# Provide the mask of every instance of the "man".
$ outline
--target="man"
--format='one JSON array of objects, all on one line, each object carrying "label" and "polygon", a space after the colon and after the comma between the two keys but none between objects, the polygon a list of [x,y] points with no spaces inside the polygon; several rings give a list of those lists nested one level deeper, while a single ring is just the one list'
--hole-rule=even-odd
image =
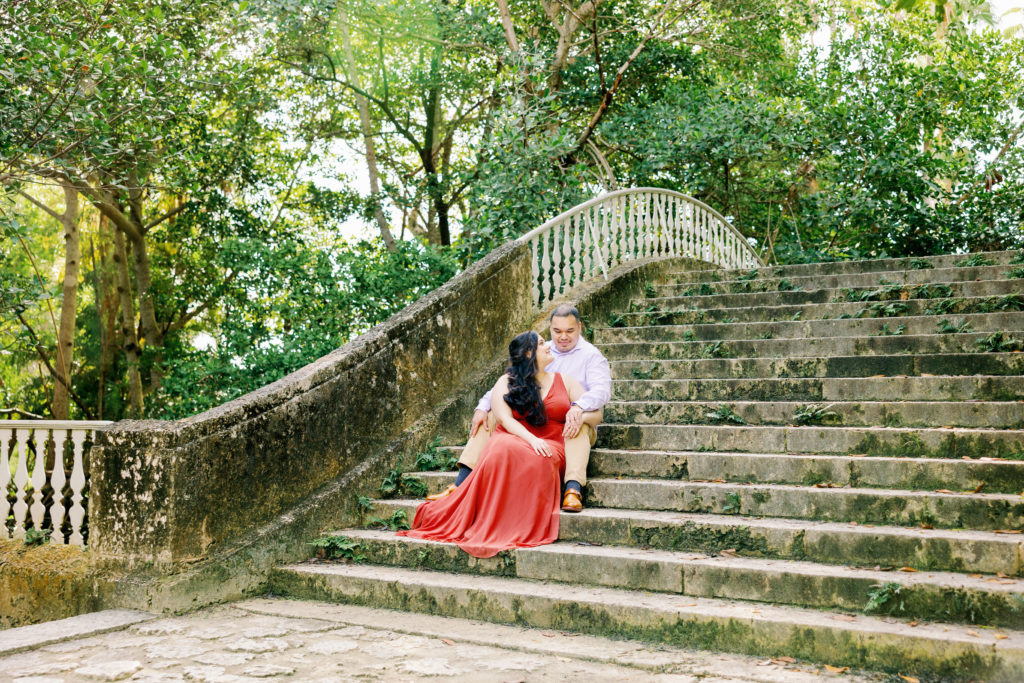
[{"label": "man", "polygon": [[[571,407],[567,414],[564,430],[566,465],[564,480],[565,488],[561,510],[578,513],[582,508],[582,488],[586,483],[586,472],[590,450],[596,439],[596,426],[601,422],[603,405],[609,400],[611,393],[611,376],[608,361],[594,346],[582,338],[582,324],[578,310],[569,304],[562,304],[554,310],[549,319],[552,348],[554,359],[545,369],[550,372],[559,372],[574,378],[583,385],[585,392]],[[454,484],[441,493],[427,497],[430,501],[449,495],[462,483],[476,465],[496,424],[496,420],[491,411],[490,390],[478,403],[472,420],[469,439],[459,460],[459,472]]]}]

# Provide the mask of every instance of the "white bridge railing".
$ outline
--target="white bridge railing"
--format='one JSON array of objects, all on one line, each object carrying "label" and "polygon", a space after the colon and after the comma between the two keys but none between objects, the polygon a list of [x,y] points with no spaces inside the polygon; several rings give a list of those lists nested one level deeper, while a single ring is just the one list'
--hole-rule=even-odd
[{"label": "white bridge railing", "polygon": [[24,539],[31,528],[40,533],[48,530],[51,543],[78,545],[85,544],[86,507],[83,502],[87,493],[88,474],[86,453],[93,440],[96,428],[110,424],[106,421],[1,420],[0,426],[0,498],[0,538]]},{"label": "white bridge railing", "polygon": [[574,207],[519,238],[518,242],[528,242],[533,254],[533,300],[539,307],[573,287],[598,275],[623,262],[655,256],[676,256],[689,257],[731,269],[764,267],[764,263],[742,235],[719,213],[702,202],[681,193],[657,188],[638,188],[611,192]]}]

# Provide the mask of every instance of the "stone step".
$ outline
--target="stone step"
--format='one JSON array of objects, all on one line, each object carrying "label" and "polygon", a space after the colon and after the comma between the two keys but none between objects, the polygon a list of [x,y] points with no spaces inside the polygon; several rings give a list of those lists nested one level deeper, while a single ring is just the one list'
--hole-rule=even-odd
[{"label": "stone step", "polygon": [[[1024,628],[1024,611],[1019,609],[1024,583],[1021,579],[977,576],[948,572],[897,572],[797,561],[741,557],[733,554],[712,554],[561,542],[545,546],[512,550],[492,558],[480,559],[467,555],[454,544],[400,537],[389,531],[350,529],[331,534],[358,544],[354,551],[370,564],[592,585],[685,595],[897,615],[903,618],[950,622],[983,623],[989,627]],[[881,606],[867,609],[870,594],[874,591]]]},{"label": "stone step", "polygon": [[1024,289],[1024,279],[1001,279],[1000,280],[951,282],[947,284],[893,285],[840,289],[833,288],[793,291],[778,291],[743,293],[714,293],[715,286],[705,283],[698,287],[691,286],[679,295],[655,298],[645,298],[633,302],[634,310],[642,310],[652,306],[657,310],[674,310],[695,306],[699,309],[726,308],[749,306],[775,306],[854,302],[858,303],[884,301],[921,300],[937,300],[955,298],[1001,297],[1007,295],[1020,294]]},{"label": "stone step", "polygon": [[675,360],[639,360],[611,361],[610,366],[613,380],[649,379],[804,378],[839,378],[943,375],[1024,375],[1024,353],[960,353],[956,354],[847,356],[787,358],[714,358]]},{"label": "stone step", "polygon": [[959,460],[928,458],[893,458],[872,456],[798,455],[770,453],[747,453],[676,451],[650,451],[595,449],[591,452],[588,470],[589,476],[601,478],[615,477],[677,479],[699,482],[725,482],[795,484],[806,486],[846,486],[862,488],[888,488],[932,491],[946,489],[960,492],[982,490],[988,493],[1020,494],[1024,489],[1024,461],[1013,461],[990,458]]},{"label": "stone step", "polygon": [[[1019,530],[991,531],[867,525],[794,519],[587,507],[581,513],[561,513],[559,539],[565,541],[700,552],[713,555],[724,550],[743,556],[813,561],[818,563],[893,568],[906,566],[922,571],[947,571],[1024,576],[1024,535]],[[375,501],[373,514],[385,518],[400,510],[412,521],[420,500],[397,499]]]},{"label": "stone step", "polygon": [[912,299],[904,301],[810,303],[772,306],[768,305],[702,308],[690,301],[687,306],[663,310],[651,305],[657,310],[614,313],[606,320],[590,321],[594,325],[614,328],[713,323],[729,323],[807,321],[858,318],[878,318],[897,319],[914,316],[935,316],[935,322],[970,314],[1024,311],[1024,295],[1016,294],[1003,297],[957,297],[946,299]]},{"label": "stone step", "polygon": [[941,268],[879,272],[825,274],[790,276],[775,275],[774,269],[750,270],[731,279],[721,279],[716,281],[696,282],[685,278],[681,281],[654,285],[647,289],[651,298],[683,295],[686,290],[704,290],[700,293],[744,293],[809,290],[824,288],[834,289],[883,287],[893,284],[905,285],[911,287],[924,284],[945,284],[957,282],[1015,279],[1020,265],[995,265],[991,266]]},{"label": "stone step", "polygon": [[[906,354],[955,354],[987,351],[986,334],[982,332],[963,334],[931,334],[914,335],[896,334],[898,325],[890,321],[889,326],[891,333],[883,336],[871,336],[792,338],[757,340],[634,342],[597,345],[609,361],[622,360],[658,360],[712,358],[789,358],[847,356],[868,356]],[[1019,339],[1024,349],[1024,335],[1018,335]]]},{"label": "stone step", "polygon": [[[593,478],[588,481],[584,504],[593,507],[639,510],[658,510],[695,513],[747,515],[905,526],[924,524],[939,528],[968,528],[982,530],[1014,530],[1024,526],[1024,499],[1018,494],[990,494],[841,487],[837,488],[758,483],[675,481],[670,480]],[[417,474],[431,493],[439,492],[455,480],[453,473],[423,472]]]},{"label": "stone step", "polygon": [[295,597],[391,608],[499,622],[641,639],[659,643],[768,656],[790,656],[837,665],[881,669],[925,676],[983,677],[987,680],[1020,680],[1024,675],[1024,635],[1014,631],[1000,632],[1005,638],[996,639],[993,634],[971,635],[968,626],[901,623],[897,620],[823,612],[814,609],[757,604],[748,602],[661,594],[655,601],[648,592],[598,587],[555,584],[514,578],[470,575],[390,567],[320,563],[283,566],[272,571],[269,580],[271,591]]},{"label": "stone step", "polygon": [[789,400],[810,402],[855,401],[891,401],[895,400],[918,401],[938,400],[949,401],[1024,401],[1024,382],[1019,376],[978,376],[972,375],[944,376],[900,376],[841,378],[672,379],[636,379],[616,380],[613,384],[613,396],[622,401],[656,400],[728,401],[740,396],[750,400]]},{"label": "stone step", "polygon": [[605,406],[603,416],[606,423],[661,424],[747,424],[751,425],[818,424],[834,426],[944,427],[949,426],[976,428],[1024,429],[1024,402],[910,401],[875,401],[865,402],[841,401],[817,404],[795,401],[612,401]]},{"label": "stone step", "polygon": [[[825,276],[840,274],[871,273],[885,274],[908,270],[923,270],[953,268],[970,268],[979,266],[964,265],[971,257],[987,259],[997,266],[1020,265],[1023,251],[1010,251],[982,252],[975,254],[945,255],[916,258],[912,257],[785,265],[781,266],[770,266],[759,269],[759,273],[780,277]],[[711,268],[703,270],[689,270],[671,271],[665,275],[668,281],[680,281],[711,282],[736,279],[740,276],[748,275],[751,269],[736,269],[728,270]]]},{"label": "stone step", "polygon": [[1024,430],[1002,430],[959,428],[897,428],[875,427],[690,425],[650,425],[604,424],[598,430],[597,445],[602,448],[640,450],[672,450],[765,453],[863,455],[890,457],[925,457],[950,459],[996,457],[1014,460],[1024,460]]},{"label": "stone step", "polygon": [[1024,329],[1024,312],[1000,312],[954,316],[904,316],[895,321],[888,318],[864,318],[683,325],[657,325],[623,328],[600,327],[594,330],[594,343],[600,345],[633,342],[661,342],[778,339],[878,336],[893,332],[902,326],[904,335],[949,334],[942,329],[959,328],[955,331],[987,333],[1002,331],[1013,333]]}]

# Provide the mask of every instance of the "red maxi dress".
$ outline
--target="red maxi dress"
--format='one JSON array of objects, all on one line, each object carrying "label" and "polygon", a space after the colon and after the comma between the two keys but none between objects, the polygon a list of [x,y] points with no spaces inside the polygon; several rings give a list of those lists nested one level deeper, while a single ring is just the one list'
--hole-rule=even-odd
[{"label": "red maxi dress", "polygon": [[528,443],[507,431],[499,424],[490,437],[476,468],[452,494],[438,500],[424,502],[417,510],[412,529],[398,535],[455,543],[470,555],[481,558],[491,557],[503,550],[518,547],[532,547],[552,543],[558,538],[561,482],[565,466],[564,440],[562,434],[566,414],[570,407],[570,398],[560,374],[556,373],[550,389],[544,399],[547,423],[539,427],[529,425],[514,412],[516,419],[534,435],[548,442],[553,457],[539,456]]}]

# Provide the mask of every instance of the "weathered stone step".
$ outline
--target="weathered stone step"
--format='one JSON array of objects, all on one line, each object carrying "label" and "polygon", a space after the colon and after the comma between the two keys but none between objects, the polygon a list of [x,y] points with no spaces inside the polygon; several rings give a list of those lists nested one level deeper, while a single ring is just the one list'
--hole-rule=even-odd
[{"label": "weathered stone step", "polygon": [[619,636],[662,643],[767,656],[790,656],[832,664],[880,669],[923,675],[1008,681],[1024,677],[1024,634],[1007,630],[1003,639],[968,634],[969,626],[909,624],[867,616],[835,618],[835,614],[811,609],[754,604],[747,602],[665,595],[652,600],[649,592],[555,584],[513,578],[459,574],[377,566],[325,564],[303,564],[277,568],[270,575],[270,590],[295,597],[393,608],[492,621]]},{"label": "weathered stone step", "polygon": [[641,310],[653,305],[657,310],[674,310],[694,306],[699,309],[728,308],[746,306],[776,306],[855,302],[859,303],[882,301],[923,300],[927,301],[954,298],[1000,297],[1005,295],[1020,294],[1024,289],[1024,279],[1002,279],[989,281],[969,281],[938,284],[877,286],[845,289],[818,289],[803,291],[780,291],[741,293],[712,293],[714,286],[705,284],[698,288],[689,288],[680,295],[657,298],[645,298],[634,302],[635,309]]},{"label": "weathered stone step", "polygon": [[[758,340],[631,342],[598,345],[600,349],[610,361],[619,360],[718,358],[796,358],[820,356],[858,356],[908,354],[945,354],[968,353],[988,350],[985,332],[976,332],[965,334],[928,334],[918,335],[890,334],[883,336],[871,336],[792,338]],[[897,323],[889,323],[892,332],[896,332]],[[1020,343],[1024,344],[1024,336],[1018,334]]]},{"label": "weathered stone step", "polygon": [[[780,277],[791,277],[863,273],[876,273],[881,275],[906,270],[931,270],[926,266],[931,265],[933,269],[956,268],[971,268],[979,266],[962,265],[971,257],[979,257],[992,261],[995,266],[1007,266],[1020,264],[1022,251],[980,252],[976,254],[944,255],[916,258],[910,257],[887,259],[879,259],[772,266],[759,269],[759,273]],[[707,269],[671,271],[665,275],[667,280],[685,281],[689,278],[696,282],[730,280],[749,274],[751,269]]]},{"label": "weathered stone step", "polygon": [[[821,488],[814,486],[752,483],[594,478],[588,482],[585,502],[589,506],[620,509],[653,510],[715,514],[732,514],[904,526],[925,524],[939,528],[967,528],[983,530],[1010,530],[1024,527],[1024,500],[1017,494],[984,494],[861,488]],[[455,481],[452,473],[423,472],[418,474],[433,494]]]},{"label": "weathered stone step", "polygon": [[613,384],[613,396],[622,401],[656,400],[661,401],[683,400],[726,401],[741,397],[751,400],[789,400],[813,402],[850,401],[890,401],[894,400],[923,401],[932,400],[955,401],[979,400],[984,401],[1024,401],[1024,381],[1018,376],[962,376],[910,376],[839,378],[666,379],[641,380],[637,379],[616,380]]},{"label": "weathered stone step", "polygon": [[792,401],[612,401],[604,407],[604,420],[608,423],[662,424],[743,424],[758,425],[815,424],[852,426],[927,427],[942,427],[949,426],[977,428],[1024,429],[1024,402],[906,401],[869,401],[865,402],[843,401],[809,405],[805,402]]},{"label": "weathered stone step", "polygon": [[997,331],[1006,331],[1012,334],[1024,329],[1024,312],[999,312],[953,316],[904,316],[895,321],[888,318],[862,318],[683,325],[657,325],[623,328],[600,327],[594,330],[594,343],[599,345],[632,342],[659,342],[740,340],[879,336],[896,332],[902,326],[902,335],[948,334],[952,331],[989,333]]},{"label": "weathered stone step", "polygon": [[1024,353],[961,353],[957,354],[847,356],[788,358],[716,358],[673,360],[644,360],[612,361],[609,366],[614,380],[691,378],[698,379],[755,378],[847,378],[885,376],[958,375],[1024,375]]},{"label": "weathered stone step", "polygon": [[1014,279],[1019,266],[1003,265],[888,271],[881,274],[877,272],[837,274],[822,274],[798,276],[782,276],[773,274],[774,269],[750,270],[731,279],[722,279],[715,281],[695,282],[684,277],[682,281],[653,285],[653,297],[679,296],[690,289],[704,294],[719,293],[745,293],[804,290],[884,287],[893,284],[905,285],[911,287],[924,284],[944,284],[958,282]]},{"label": "weathered stone step", "polygon": [[990,493],[1018,494],[1024,491],[1024,461],[999,460],[991,458],[964,460],[925,458],[894,458],[873,456],[797,455],[782,454],[679,451],[649,451],[594,449],[590,457],[588,472],[592,477],[646,477],[695,481],[727,481],[747,483],[769,483],[925,490],[949,489],[962,492],[980,489]]},{"label": "weathered stone step", "polygon": [[[727,554],[717,555],[616,546],[576,544],[564,541],[541,547],[515,549],[494,558],[478,559],[468,555],[453,544],[399,537],[389,531],[350,529],[332,534],[359,544],[355,552],[370,564],[594,585],[706,597],[857,611],[865,610],[873,588],[883,605],[868,611],[934,621],[975,623],[1019,629],[1024,627],[1024,612],[1017,607],[1024,596],[1024,582],[1018,579],[974,576],[947,572],[896,572],[856,568],[801,561],[748,558]],[[887,584],[881,593],[877,587]]]},{"label": "weathered stone step", "polygon": [[759,453],[822,454],[857,454],[891,457],[930,457],[934,458],[995,457],[1024,461],[1024,430],[1001,430],[958,428],[897,428],[875,427],[685,425],[642,425],[604,424],[598,431],[597,445],[603,448],[646,450],[690,450]]},{"label": "weathered stone step", "polygon": [[[1024,535],[1015,529],[1002,534],[990,531],[893,527],[792,519],[600,508],[586,508],[580,513],[561,513],[559,540],[700,552],[713,555],[724,550],[744,556],[814,561],[826,564],[847,564],[856,566],[909,567],[924,571],[947,571],[1024,576]],[[411,521],[421,500],[375,500],[375,514],[385,518],[402,509]]]},{"label": "weathered stone step", "polygon": [[1024,310],[1024,294],[1002,297],[975,297],[940,299],[915,299],[900,301],[810,303],[797,305],[769,305],[701,308],[691,301],[688,306],[665,310],[626,312],[611,315],[607,320],[590,321],[597,326],[606,325],[613,328],[665,325],[686,325],[708,323],[732,323],[806,321],[854,318],[885,318],[900,321],[903,317],[918,316],[935,316],[936,324],[944,319],[970,314],[1019,311]]}]

